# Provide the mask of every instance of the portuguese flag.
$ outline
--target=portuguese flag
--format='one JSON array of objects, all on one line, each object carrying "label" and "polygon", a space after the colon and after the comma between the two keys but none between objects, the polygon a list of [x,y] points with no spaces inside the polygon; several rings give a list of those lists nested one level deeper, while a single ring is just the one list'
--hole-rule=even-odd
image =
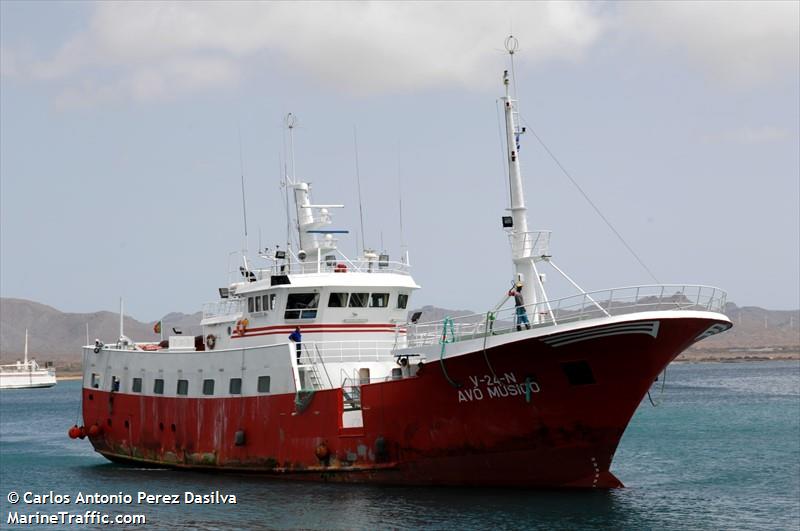
[{"label": "portuguese flag", "polygon": [[159,334],[161,333],[162,323],[163,322],[159,321],[154,324],[153,329],[154,333]]}]

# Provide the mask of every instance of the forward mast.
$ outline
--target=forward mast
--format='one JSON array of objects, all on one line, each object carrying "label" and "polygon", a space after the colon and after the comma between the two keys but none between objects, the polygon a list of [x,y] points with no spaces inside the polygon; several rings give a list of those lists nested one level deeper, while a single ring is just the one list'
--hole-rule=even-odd
[{"label": "forward mast", "polygon": [[[518,40],[510,35],[506,40],[505,45],[510,57],[511,65],[511,77],[508,70],[504,71],[503,80],[505,95],[502,99],[504,107],[507,157],[510,192],[510,218],[505,216],[503,225],[508,230],[515,273],[514,285],[521,286],[525,303],[534,305],[548,299],[543,284],[543,278],[539,273],[535,262],[549,259],[549,231],[529,231],[519,156],[520,137],[527,130],[519,125],[518,101],[512,91],[514,80],[513,57],[518,48]],[[538,323],[542,319],[538,313],[530,317],[533,323]]]}]

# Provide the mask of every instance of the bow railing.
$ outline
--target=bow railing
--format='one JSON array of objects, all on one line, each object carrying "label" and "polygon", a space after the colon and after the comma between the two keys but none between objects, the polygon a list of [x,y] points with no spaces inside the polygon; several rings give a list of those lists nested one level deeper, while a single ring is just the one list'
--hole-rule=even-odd
[{"label": "bow railing", "polygon": [[[512,307],[497,311],[451,318],[447,328],[447,342],[459,341],[512,332],[529,328],[543,328],[576,321],[650,311],[685,310],[716,312],[721,313],[725,308],[727,293],[715,287],[698,285],[642,285],[589,292],[523,306],[524,312]],[[442,343],[445,332],[444,321],[431,322],[409,325],[407,338],[408,346],[413,347]]]}]

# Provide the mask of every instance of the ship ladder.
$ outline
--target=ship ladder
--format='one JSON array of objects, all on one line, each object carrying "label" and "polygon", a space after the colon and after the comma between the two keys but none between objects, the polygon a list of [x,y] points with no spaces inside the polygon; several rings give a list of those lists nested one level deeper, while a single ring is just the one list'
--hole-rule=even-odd
[{"label": "ship ladder", "polygon": [[[441,343],[440,364],[444,375],[446,379],[453,388],[460,388],[461,384],[452,380],[446,369],[444,361],[444,356],[447,343],[452,343],[456,341],[454,329],[454,324],[452,318],[446,316],[443,322],[443,326],[442,335],[440,343]],[[448,324],[449,326],[450,337],[448,340]]]},{"label": "ship ladder", "polygon": [[306,361],[305,365],[306,371],[306,377],[307,379],[303,387],[303,390],[318,390],[323,388],[323,382],[316,363],[312,354],[310,353],[306,344],[301,344],[302,351],[305,355]]},{"label": "ship ladder", "polygon": [[321,389],[321,379],[315,363],[312,356],[310,355],[306,344],[301,343],[301,352],[305,355],[304,372],[305,378],[303,379],[302,388],[297,390],[295,398],[295,410],[298,414],[303,412],[310,404],[317,389]]}]

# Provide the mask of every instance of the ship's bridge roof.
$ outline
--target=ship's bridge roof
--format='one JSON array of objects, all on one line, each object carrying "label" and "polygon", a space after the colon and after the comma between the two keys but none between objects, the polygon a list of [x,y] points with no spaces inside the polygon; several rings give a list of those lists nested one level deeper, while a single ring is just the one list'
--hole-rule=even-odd
[{"label": "ship's bridge roof", "polygon": [[270,278],[239,284],[236,290],[237,294],[244,294],[267,289],[294,288],[356,287],[371,287],[418,289],[419,287],[410,275],[405,274],[387,273],[376,274],[365,272],[345,272],[341,273],[321,272],[316,273],[292,274],[288,275],[290,284],[272,285]]}]

